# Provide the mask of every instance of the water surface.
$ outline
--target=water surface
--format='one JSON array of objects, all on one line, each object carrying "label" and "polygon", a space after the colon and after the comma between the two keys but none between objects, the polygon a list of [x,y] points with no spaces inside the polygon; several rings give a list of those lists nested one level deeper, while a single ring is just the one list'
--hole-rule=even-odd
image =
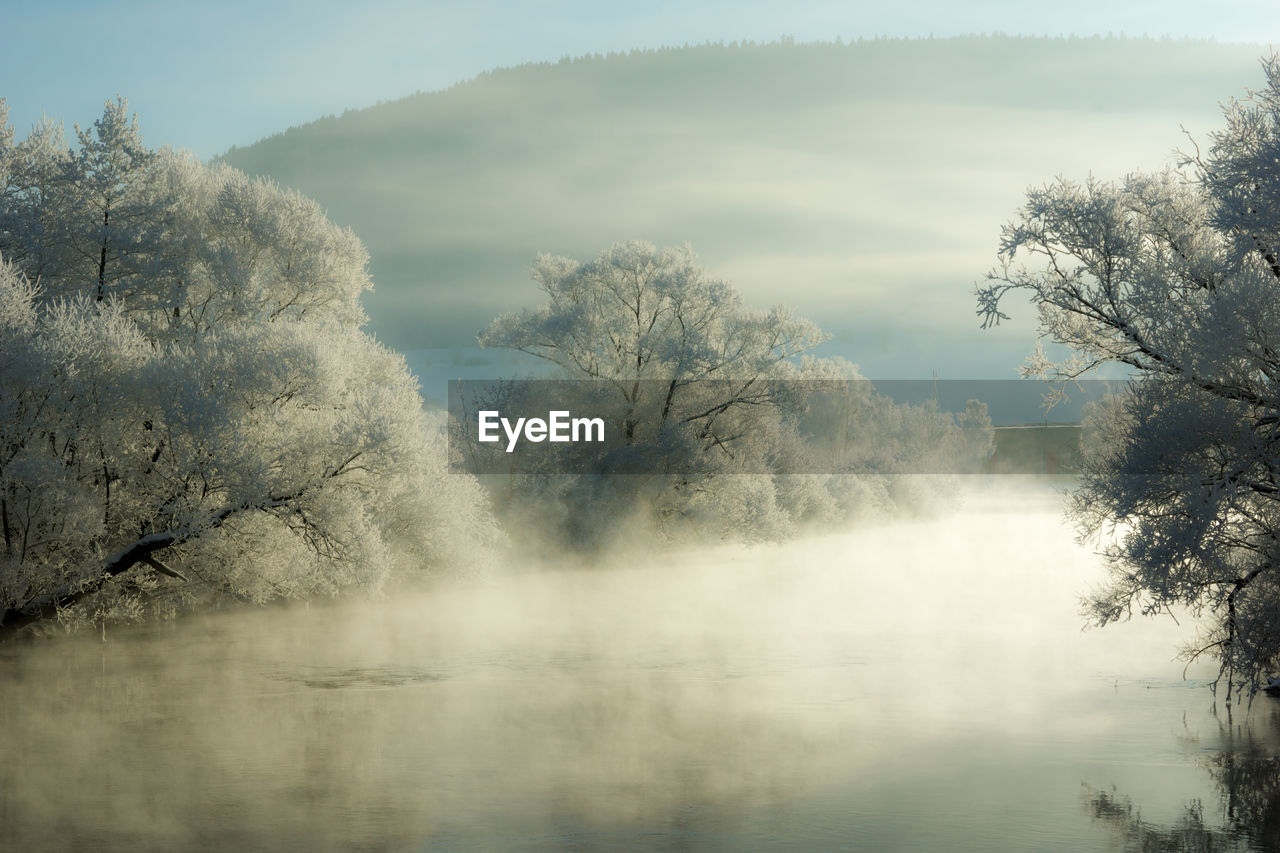
[{"label": "water surface", "polygon": [[1276,701],[1262,698],[1231,722],[1206,685],[1213,669],[1171,659],[1192,628],[1165,620],[1082,631],[1076,598],[1103,575],[1098,559],[1074,542],[1053,492],[1005,486],[1001,493],[970,497],[952,514],[759,548],[721,547],[639,558],[596,570],[541,568],[394,601],[219,613],[162,625],[0,650],[0,845],[23,850],[290,850],[755,849],[968,850],[1269,849],[1278,755]]}]

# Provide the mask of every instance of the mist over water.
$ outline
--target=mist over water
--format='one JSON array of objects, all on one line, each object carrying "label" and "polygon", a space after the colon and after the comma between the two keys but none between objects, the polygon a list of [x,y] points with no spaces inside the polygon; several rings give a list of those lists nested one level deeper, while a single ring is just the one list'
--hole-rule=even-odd
[{"label": "mist over water", "polygon": [[[1145,820],[1175,822],[1189,800],[1201,799],[1210,824],[1218,796],[1202,760],[1229,748],[1225,718],[1205,684],[1213,669],[1171,660],[1192,626],[1146,621],[1082,633],[1076,598],[1103,575],[1100,563],[1061,520],[1061,499],[1052,489],[1005,477],[989,492],[969,494],[953,513],[756,548],[725,546],[635,556],[599,567],[518,566],[484,581],[387,601],[210,614],[178,622],[0,650],[0,825],[12,849],[508,849],[641,848],[1106,849],[1113,835],[1082,804],[1082,790],[1114,788],[1140,805]],[[1264,729],[1272,700],[1258,699],[1250,717]]]}]

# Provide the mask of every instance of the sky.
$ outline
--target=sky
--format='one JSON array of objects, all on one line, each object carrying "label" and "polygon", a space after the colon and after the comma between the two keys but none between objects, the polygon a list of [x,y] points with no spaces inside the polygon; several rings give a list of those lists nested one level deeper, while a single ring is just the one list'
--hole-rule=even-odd
[{"label": "sky", "polygon": [[0,55],[0,96],[8,101],[11,122],[21,137],[43,116],[87,125],[101,113],[102,101],[123,95],[140,115],[147,145],[188,148],[204,159],[317,117],[450,86],[491,68],[589,53],[734,40],[772,41],[787,35],[801,42],[878,36],[920,37],[999,32],[1031,35],[1116,34],[1203,38],[1280,45],[1280,20],[1270,0],[1230,0],[1211,5],[1200,0],[1084,0],[1070,4],[1032,0],[908,0],[896,3],[812,0],[783,3],[758,0],[652,0],[638,4],[590,0],[374,2],[264,2],[176,3],[151,0],[106,4],[82,0],[8,0],[4,13],[6,40]]}]

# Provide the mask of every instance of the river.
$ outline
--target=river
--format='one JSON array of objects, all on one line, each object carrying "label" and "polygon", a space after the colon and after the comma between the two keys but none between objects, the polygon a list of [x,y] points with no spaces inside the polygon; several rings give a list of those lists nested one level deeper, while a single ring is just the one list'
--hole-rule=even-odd
[{"label": "river", "polygon": [[725,546],[636,557],[594,569],[526,569],[394,600],[213,613],[170,623],[0,648],[0,848],[19,850],[531,850],[588,849],[973,850],[1274,849],[1280,702],[1261,696],[1231,720],[1207,686],[1214,669],[1172,660],[1193,626],[1152,619],[1083,632],[1076,599],[1103,576],[1099,559],[1075,542],[1053,491],[1004,479],[998,491],[970,495],[950,513],[761,547]]}]

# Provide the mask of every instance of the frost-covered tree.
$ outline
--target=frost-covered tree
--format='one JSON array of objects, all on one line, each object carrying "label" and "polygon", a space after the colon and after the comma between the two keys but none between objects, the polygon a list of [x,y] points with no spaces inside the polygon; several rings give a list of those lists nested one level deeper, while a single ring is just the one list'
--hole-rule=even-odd
[{"label": "frost-covered tree", "polygon": [[429,422],[404,361],[364,333],[358,297],[368,286],[364,251],[356,237],[329,222],[315,203],[223,167],[204,167],[186,155],[145,149],[122,101],[109,105],[92,132],[78,132],[79,148],[65,148],[53,125],[42,125],[20,143],[7,128],[0,136],[0,630],[58,617],[65,621],[130,617],[222,596],[255,601],[331,593],[347,586],[377,589],[390,577],[420,574],[462,564],[469,550],[492,544],[495,533],[476,482],[444,471],[441,424]]},{"label": "frost-covered tree", "polygon": [[105,105],[103,116],[88,130],[75,127],[78,147],[67,147],[59,124],[40,123],[26,139],[15,143],[11,130],[0,142],[0,255],[41,284],[41,299],[50,301],[89,289],[97,302],[113,296],[123,299],[125,312],[153,339],[181,340],[225,324],[291,318],[322,324],[357,326],[366,322],[358,298],[370,288],[365,248],[352,233],[331,223],[317,202],[263,180],[254,180],[223,164],[204,166],[188,153],[144,148],[136,118],[129,118],[125,100]]},{"label": "frost-covered tree", "polygon": [[979,313],[989,325],[1002,320],[1001,299],[1014,290],[1028,293],[1038,309],[1042,337],[1069,347],[1069,355],[1053,362],[1039,349],[1028,371],[1067,380],[1106,364],[1124,365],[1135,375],[1126,394],[1096,409],[1081,482],[1070,510],[1085,534],[1104,540],[1111,581],[1086,601],[1092,617],[1102,625],[1138,612],[1152,615],[1182,604],[1202,616],[1203,636],[1186,651],[1189,658],[1208,653],[1219,657],[1228,689],[1254,685],[1280,665],[1280,262],[1280,62],[1274,56],[1264,62],[1267,87],[1225,107],[1226,127],[1211,135],[1211,145],[1161,173],[1132,175],[1117,183],[1059,181],[1030,193],[1016,220],[1003,230],[1000,265],[978,289]]},{"label": "frost-covered tree", "polygon": [[[891,503],[885,481],[875,477],[890,468],[863,464],[868,457],[844,458],[811,437],[826,431],[813,389],[840,385],[843,394],[858,387],[841,381],[859,379],[853,364],[805,355],[826,338],[817,326],[781,306],[762,311],[748,308],[729,284],[706,276],[689,247],[660,249],[644,241],[616,244],[588,263],[542,255],[532,271],[547,300],[539,307],[499,317],[478,337],[482,345],[517,349],[558,364],[565,379],[590,380],[579,389],[557,384],[554,401],[507,399],[496,407],[546,412],[548,403],[601,417],[611,424],[612,443],[539,448],[536,467],[520,469],[519,488],[503,490],[527,508],[531,490],[540,496],[538,527],[557,529],[571,541],[593,544],[617,534],[626,522],[660,526],[663,532],[752,539],[781,537],[808,521],[830,522]],[[925,433],[934,425],[940,451],[944,429],[938,412],[911,411],[865,389],[869,406],[888,419],[878,422],[853,405],[849,430],[881,445],[888,459],[900,455],[907,443],[904,423]],[[627,477],[566,474],[566,470],[629,471]],[[540,395],[539,387],[524,386],[505,393]],[[556,506],[561,513],[549,526],[544,514]],[[868,476],[861,483],[840,475],[852,472]]]},{"label": "frost-covered tree", "polygon": [[[816,326],[780,307],[767,311],[751,311],[727,283],[707,277],[688,247],[660,249],[649,243],[634,241],[613,246],[588,263],[542,254],[532,271],[548,301],[536,308],[500,316],[478,337],[482,345],[520,350],[558,364],[567,379],[591,380],[578,407],[608,419],[620,446],[565,448],[562,453],[589,453],[622,460],[635,476],[569,476],[557,474],[558,463],[546,453],[547,465],[521,479],[516,504],[527,505],[535,492],[544,515],[557,506],[563,515],[553,522],[560,535],[572,543],[596,545],[624,531],[627,521],[714,536],[773,537],[791,524],[761,461],[786,447],[787,388],[773,381],[795,375],[791,358],[816,346],[825,337]],[[717,477],[722,473],[745,472],[763,476]]]},{"label": "frost-covered tree", "polygon": [[[549,301],[536,309],[500,316],[478,337],[482,346],[510,347],[556,363],[572,378],[602,380],[612,386],[630,411],[622,426],[628,442],[653,440],[679,413],[704,436],[707,449],[714,445],[726,453],[734,431],[717,430],[717,423],[749,407],[776,405],[776,390],[764,381],[794,376],[790,359],[810,350],[827,337],[814,324],[779,306],[765,312],[746,309],[739,295],[727,283],[706,277],[689,247],[659,249],[649,243],[634,241],[613,246],[589,263],[546,255],[539,256],[532,272]],[[684,398],[711,390],[705,380],[724,380],[713,388],[718,398],[687,405]],[[643,416],[650,401],[656,404]]]}]

